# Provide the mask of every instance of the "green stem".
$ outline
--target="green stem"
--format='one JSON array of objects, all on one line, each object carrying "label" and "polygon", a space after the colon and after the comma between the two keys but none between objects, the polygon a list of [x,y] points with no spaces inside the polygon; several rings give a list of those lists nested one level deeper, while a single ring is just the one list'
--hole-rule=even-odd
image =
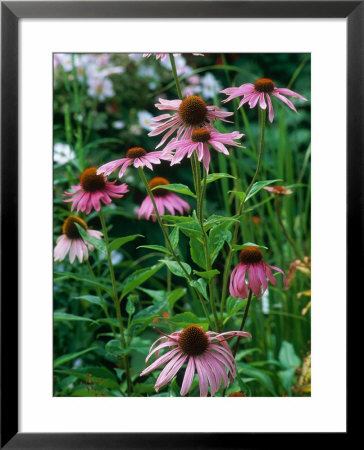
[{"label": "green stem", "polygon": [[[227,292],[227,288],[228,280],[232,258],[232,248],[234,244],[236,244],[240,224],[240,220],[235,224],[233,236],[230,248],[228,254],[224,270],[221,303],[221,322],[223,319],[223,311],[224,311]],[[242,214],[246,200],[250,191],[256,180],[260,171],[261,166],[264,143],[265,127],[265,110],[259,108],[261,116],[261,130],[259,152],[257,166],[255,173],[246,191],[245,199],[240,205],[237,215],[239,216]]]},{"label": "green stem", "polygon": [[278,221],[284,235],[294,251],[298,259],[303,261],[303,256],[301,255],[292,239],[289,235],[283,223],[280,212],[280,206],[281,202],[279,198],[277,196],[275,199],[275,209]]},{"label": "green stem", "polygon": [[[99,215],[102,227],[106,249],[107,257],[112,284],[113,290],[113,299],[116,312],[117,319],[119,327],[121,344],[123,349],[126,350],[126,342],[125,338],[123,322],[121,313],[120,308],[114,270],[112,263],[111,257],[111,253],[109,247],[109,241],[107,229],[103,213],[101,209],[100,210]],[[130,374],[130,369],[128,360],[126,355],[123,356],[124,361],[127,381],[127,388],[128,394],[130,397],[132,385]]]},{"label": "green stem", "polygon": [[183,97],[177,73],[175,61],[174,56],[171,52],[169,55],[169,56],[171,64],[175,82],[178,96],[181,101]]},{"label": "green stem", "polygon": [[[239,331],[243,331],[245,323],[246,322],[252,298],[252,292],[253,291],[249,290],[247,304],[245,308],[243,317],[241,325]],[[234,359],[237,352],[241,336],[238,336],[233,353]]]},{"label": "green stem", "polygon": [[[184,272],[185,276],[189,281],[193,281],[193,279],[190,275],[186,270],[175,251],[171,243],[167,232],[158,211],[155,200],[154,196],[150,188],[144,173],[143,169],[139,167],[138,171],[142,181],[144,184],[148,194],[151,199],[158,222],[165,238],[165,240],[168,246],[168,249],[171,253],[183,272]],[[198,290],[196,288],[196,292],[200,300],[207,318],[209,322],[210,326],[211,326],[210,318],[206,308],[205,301]]]},{"label": "green stem", "polygon": [[[199,163],[197,159],[195,151],[192,156],[196,169],[196,173],[197,177],[196,181],[196,185],[198,188],[196,193],[197,197],[197,215],[200,225],[202,231],[202,235],[204,244],[204,250],[205,254],[206,266],[207,271],[212,271],[211,258],[209,250],[209,246],[208,237],[204,227],[203,214],[203,203],[206,186],[207,173],[204,168],[204,179],[202,189],[201,188],[201,175]],[[215,296],[213,280],[211,277],[208,282],[209,288],[209,294],[211,308],[215,321],[217,331],[221,331],[219,320],[217,314],[215,300]]]},{"label": "green stem", "polygon": [[[99,287],[100,286],[95,285],[95,289],[100,300],[102,307],[107,318],[110,319],[110,316],[108,312],[107,306],[103,298],[103,296]],[[91,277],[94,281],[96,281],[96,277],[88,259],[86,261]],[[115,339],[116,337],[116,332],[114,326],[110,322],[110,326],[114,336]]]}]

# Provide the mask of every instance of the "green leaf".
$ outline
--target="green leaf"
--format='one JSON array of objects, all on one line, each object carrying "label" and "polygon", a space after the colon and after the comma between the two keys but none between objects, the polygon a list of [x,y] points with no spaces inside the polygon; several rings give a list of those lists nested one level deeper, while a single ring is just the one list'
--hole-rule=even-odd
[{"label": "green leaf", "polygon": [[[206,184],[208,184],[212,182],[214,182],[222,178],[229,178],[236,179],[236,177],[226,173],[214,173],[207,175],[206,182]],[[201,182],[201,185],[203,185],[203,179]]]},{"label": "green leaf", "polygon": [[118,249],[127,243],[134,240],[139,237],[144,237],[144,236],[140,234],[136,234],[134,235],[130,235],[123,237],[118,238],[113,240],[109,245],[109,248],[110,252]]},{"label": "green leaf", "polygon": [[181,194],[190,196],[196,199],[196,195],[190,190],[188,186],[181,184],[169,184],[167,185],[160,185],[153,188],[152,190],[159,189],[164,189]]},{"label": "green leaf", "polygon": [[113,294],[111,290],[107,287],[102,284],[95,281],[89,279],[83,278],[72,273],[64,272],[59,272],[55,271],[54,273],[62,278],[59,279],[54,279],[55,282],[61,279],[64,279],[64,277],[70,278],[99,287],[105,291],[113,298]]},{"label": "green leaf", "polygon": [[63,321],[86,321],[96,323],[92,319],[71,314],[66,313],[61,311],[55,311],[53,316],[54,322]]},{"label": "green leaf", "polygon": [[67,362],[77,358],[82,355],[94,350],[95,350],[99,347],[90,347],[92,348],[85,349],[85,350],[73,353],[66,354],[57,358],[54,362],[54,368],[58,367],[58,366],[66,363]]},{"label": "green leaf", "polygon": [[236,371],[236,378],[239,385],[239,387],[242,393],[243,393],[247,396],[251,396],[251,391],[247,384],[245,383],[244,382],[242,378],[239,373],[239,371]]},{"label": "green leaf", "polygon": [[300,359],[295,352],[294,348],[292,344],[286,341],[283,341],[279,352],[278,358],[284,368],[288,369],[291,368],[295,368],[301,365],[301,361]]},{"label": "green leaf", "polygon": [[[186,278],[188,279],[187,275],[185,273],[182,269],[177,261],[165,260],[160,260],[160,262],[164,263],[174,275]],[[189,264],[182,262],[181,263],[182,265],[188,274],[191,274],[191,268]]]},{"label": "green leaf", "polygon": [[209,300],[206,287],[207,286],[206,281],[202,278],[198,278],[200,279],[190,281],[189,283],[193,288],[197,289],[206,300]]},{"label": "green leaf", "polygon": [[288,396],[292,396],[292,393],[291,388],[294,382],[295,368],[290,368],[285,370],[277,372],[280,378],[281,382],[281,383],[286,392]]},{"label": "green leaf", "polygon": [[93,304],[95,304],[102,307],[103,306],[99,297],[98,296],[88,295],[82,295],[84,296],[75,297],[73,298],[79,300],[83,300]]},{"label": "green leaf", "polygon": [[244,373],[242,374],[249,376],[253,378],[265,387],[273,396],[277,396],[277,394],[271,377],[271,373],[269,371],[265,371],[261,369],[252,368],[251,366],[239,363],[238,367],[239,366],[243,368],[240,370]]},{"label": "green leaf", "polygon": [[259,192],[264,187],[282,180],[283,179],[276,179],[274,180],[269,180],[261,181],[254,183],[245,201],[249,200],[251,198]]},{"label": "green leaf", "polygon": [[[156,305],[152,305],[143,309],[136,314],[135,314],[131,323],[131,334],[134,335],[141,333],[145,329],[147,328],[154,318],[158,317],[164,308],[166,308],[166,303],[161,303]],[[150,347],[150,342],[149,345]]]},{"label": "green leaf", "polygon": [[77,223],[75,221],[75,224],[82,238],[91,244],[99,251],[105,254],[107,252],[105,243],[103,239],[98,239],[94,237],[89,235],[84,228]]},{"label": "green leaf", "polygon": [[199,276],[201,277],[209,280],[220,273],[220,271],[216,269],[212,269],[214,270],[205,271],[201,272],[194,270],[194,273]]},{"label": "green leaf", "polygon": [[89,368],[73,370],[55,370],[55,373],[63,374],[73,376],[75,376],[80,379],[95,386],[110,389],[114,389],[120,391],[120,387],[113,373],[106,369],[101,367],[89,367]]},{"label": "green leaf", "polygon": [[246,193],[242,191],[236,191],[232,190],[234,191],[228,191],[228,193],[230,193],[238,197],[241,202],[244,202],[245,201]]},{"label": "green leaf", "polygon": [[174,308],[173,307],[176,302],[177,301],[186,294],[186,289],[184,288],[178,288],[172,291],[167,294],[167,301],[170,308]]},{"label": "green leaf", "polygon": [[230,242],[232,235],[230,231],[228,230],[231,226],[233,222],[224,222],[220,224],[215,226],[211,230],[209,234],[209,238],[208,243],[210,253],[211,265],[214,262],[225,242]]},{"label": "green leaf", "polygon": [[137,295],[129,295],[127,298],[126,310],[129,315],[133,315],[135,311],[135,306],[138,302],[139,300],[139,296]]},{"label": "green leaf", "polygon": [[224,320],[224,324],[241,309],[243,308],[243,306],[247,303],[246,299],[245,301],[241,299],[236,299],[231,296],[229,296],[226,302],[226,306],[227,314],[225,319]]},{"label": "green leaf", "polygon": [[196,239],[190,239],[190,252],[192,260],[200,267],[204,269],[206,269],[207,268],[206,263],[205,252],[203,243],[200,240]]},{"label": "green leaf", "polygon": [[178,246],[179,240],[179,228],[177,227],[175,227],[172,231],[169,236],[169,240],[170,240],[173,250],[174,249]]},{"label": "green leaf", "polygon": [[121,298],[123,298],[129,293],[139,286],[151,277],[158,271],[162,268],[162,264],[158,264],[149,268],[137,270],[127,278],[123,284],[123,289],[122,293]]},{"label": "green leaf", "polygon": [[159,252],[164,253],[170,255],[171,255],[170,251],[166,248],[160,245],[143,245],[136,248],[140,249],[138,248],[144,248],[158,251]]},{"label": "green leaf", "polygon": [[256,247],[264,250],[268,250],[268,248],[267,247],[255,244],[255,243],[248,242],[240,245],[238,245],[236,244],[232,246],[233,251],[238,251],[243,249],[246,247]]},{"label": "green leaf", "polygon": [[187,237],[197,239],[202,239],[202,232],[200,224],[194,219],[192,217],[189,222],[184,222],[183,224],[179,224],[178,227]]},{"label": "green leaf", "polygon": [[183,313],[177,314],[174,316],[168,319],[168,322],[174,325],[179,328],[184,328],[190,325],[198,325],[202,327],[207,331],[208,327],[207,319],[198,317],[194,314],[191,312],[185,312]]}]

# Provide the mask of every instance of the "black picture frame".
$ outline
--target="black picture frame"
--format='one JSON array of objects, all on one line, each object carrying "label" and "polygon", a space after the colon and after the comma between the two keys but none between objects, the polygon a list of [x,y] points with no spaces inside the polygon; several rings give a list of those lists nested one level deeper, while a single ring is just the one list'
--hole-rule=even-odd
[{"label": "black picture frame", "polygon": [[[363,264],[358,262],[357,249],[363,250],[363,213],[364,191],[363,187],[364,151],[364,1],[210,1],[206,9],[206,1],[183,1],[53,2],[40,1],[34,2],[1,2],[1,213],[1,417],[1,448],[12,449],[162,449],[166,448],[181,449],[193,447],[197,449],[260,448],[264,441],[271,446],[272,442],[282,437],[278,434],[236,433],[66,433],[18,433],[18,328],[14,320],[18,315],[18,97],[18,22],[23,18],[240,18],[346,18],[347,22],[347,228],[347,287],[354,286],[363,274]],[[298,443],[296,434],[285,434],[284,446]],[[299,444],[311,443],[312,436],[307,433],[300,436]],[[347,433],[336,433],[335,438],[338,444],[349,436],[348,429]],[[315,435],[315,445],[320,435],[326,442],[327,436],[320,433]],[[346,298],[350,298],[349,287]]]}]

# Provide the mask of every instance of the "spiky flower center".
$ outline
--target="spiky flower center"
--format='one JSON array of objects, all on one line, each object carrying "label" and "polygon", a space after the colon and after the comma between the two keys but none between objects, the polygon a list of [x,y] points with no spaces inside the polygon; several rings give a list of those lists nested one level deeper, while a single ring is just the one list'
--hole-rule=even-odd
[{"label": "spiky flower center", "polygon": [[142,157],[146,155],[148,153],[143,148],[139,147],[132,147],[134,148],[130,148],[126,153],[126,157],[129,158],[133,159]]},{"label": "spiky flower center", "polygon": [[239,392],[235,392],[231,393],[227,396],[230,397],[245,397],[245,395],[243,393]]},{"label": "spiky flower center", "polygon": [[207,142],[211,137],[210,133],[207,129],[203,128],[192,131],[192,135],[191,138],[193,142]]},{"label": "spiky flower center", "polygon": [[201,124],[205,121],[207,113],[207,107],[205,102],[198,96],[189,96],[180,103],[179,110],[179,114],[181,118],[186,125],[192,126],[196,126]]},{"label": "spiky flower center", "polygon": [[103,174],[97,175],[97,168],[93,167],[92,167],[83,171],[80,178],[80,183],[83,189],[88,192],[93,192],[104,189],[106,185],[106,183],[105,178]]},{"label": "spiky flower center", "polygon": [[153,191],[153,195],[158,197],[165,196],[169,194],[169,191],[161,188],[153,190],[154,187],[162,185],[167,185],[171,183],[166,179],[162,177],[155,177],[150,180],[148,184],[149,186]]},{"label": "spiky flower center", "polygon": [[87,225],[85,221],[78,217],[73,215],[67,217],[63,224],[62,229],[62,233],[66,235],[67,237],[71,239],[75,239],[80,238],[80,234],[77,228],[76,223],[81,226],[84,230],[87,230]]},{"label": "spiky flower center", "polygon": [[190,325],[183,330],[180,336],[179,341],[179,346],[186,355],[190,356],[199,356],[205,352],[209,344],[208,337],[203,328],[197,325]]},{"label": "spiky flower center", "polygon": [[273,91],[275,86],[273,81],[271,79],[267,78],[259,78],[254,84],[255,90],[259,92],[268,93],[274,92]]},{"label": "spiky flower center", "polygon": [[239,257],[241,263],[246,264],[252,264],[259,263],[263,258],[263,254],[261,250],[257,247],[253,246],[248,246],[241,250]]}]

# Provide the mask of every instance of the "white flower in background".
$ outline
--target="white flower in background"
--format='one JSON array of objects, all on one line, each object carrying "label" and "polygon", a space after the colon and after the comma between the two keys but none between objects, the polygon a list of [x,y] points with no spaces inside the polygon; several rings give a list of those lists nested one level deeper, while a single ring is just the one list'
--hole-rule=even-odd
[{"label": "white flower in background", "polygon": [[56,53],[54,55],[54,65],[55,69],[58,65],[62,65],[63,68],[65,72],[70,72],[72,69],[72,54]]},{"label": "white flower in background", "polygon": [[74,159],[75,159],[76,156],[74,152],[68,144],[62,143],[57,143],[55,144],[54,145],[54,153],[53,157],[55,162],[61,165],[65,164]]},{"label": "white flower in background", "polygon": [[262,297],[261,302],[262,312],[265,314],[269,314],[269,290],[267,289],[264,293]]},{"label": "white flower in background", "polygon": [[187,85],[182,91],[183,96],[186,97],[197,94],[201,92],[201,87],[196,85]]},{"label": "white flower in background", "polygon": [[206,73],[206,74],[202,79],[201,81],[202,85],[202,96],[207,99],[210,98],[214,98],[214,96],[223,88],[220,84],[211,73]]},{"label": "white flower in background", "polygon": [[138,74],[143,77],[154,78],[152,79],[158,78],[154,65],[149,65],[141,64],[138,68]]},{"label": "white flower in background", "polygon": [[91,96],[96,98],[101,101],[105,100],[108,97],[112,97],[116,94],[115,93],[113,89],[113,85],[112,81],[107,78],[102,78],[96,77],[90,80],[89,81],[89,85],[88,94]]},{"label": "white flower in background", "polygon": [[137,62],[138,62],[143,58],[143,54],[139,53],[135,53],[127,55],[129,56],[130,60]]},{"label": "white flower in background", "polygon": [[139,125],[144,129],[145,129],[152,132],[153,128],[151,125],[152,121],[151,120],[153,116],[151,113],[145,110],[141,111],[139,111],[137,115],[138,115]]},{"label": "white flower in background", "polygon": [[[118,264],[122,261],[124,257],[123,254],[115,250],[111,252],[111,261],[113,265],[117,265]],[[101,260],[105,260],[106,258],[105,254],[101,253],[99,253],[99,259]]]},{"label": "white flower in background", "polygon": [[141,127],[139,127],[141,126],[137,124],[130,126],[130,132],[135,135],[141,135],[142,131]]},{"label": "white flower in background", "polygon": [[112,126],[114,127],[112,128],[119,129],[123,129],[125,126],[125,122],[121,121],[116,121],[114,122],[113,122]]},{"label": "white flower in background", "polygon": [[[177,56],[173,59],[175,59],[177,74],[181,75],[189,72],[193,70],[188,66],[186,65],[186,61],[184,57],[180,56]],[[168,70],[172,70],[170,59],[169,58],[161,62],[161,65],[168,69]]]},{"label": "white flower in background", "polygon": [[116,265],[120,263],[123,259],[123,254],[115,250],[111,252],[111,260],[113,265]]}]

